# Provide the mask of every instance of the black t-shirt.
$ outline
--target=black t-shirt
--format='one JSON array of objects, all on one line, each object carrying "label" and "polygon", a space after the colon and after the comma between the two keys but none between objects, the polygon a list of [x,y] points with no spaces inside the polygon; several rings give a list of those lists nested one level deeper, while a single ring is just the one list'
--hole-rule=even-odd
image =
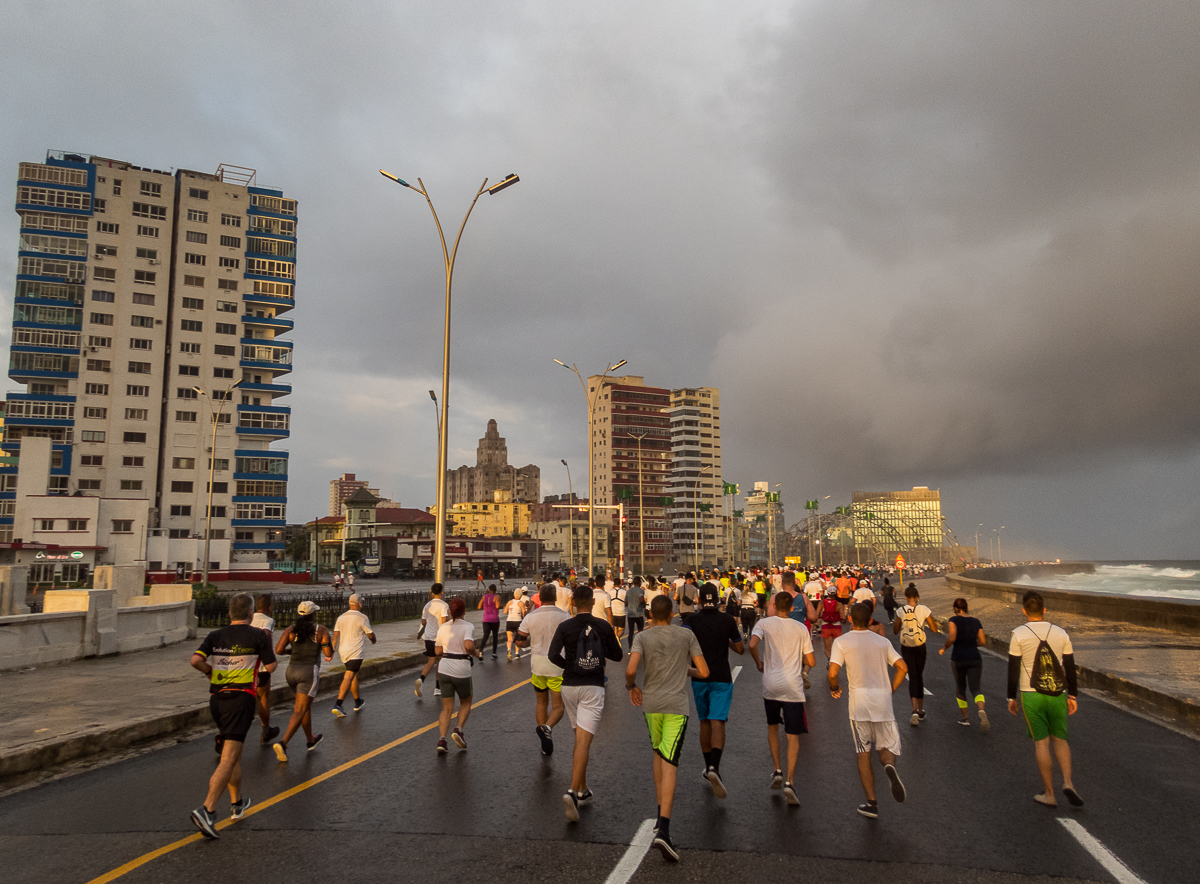
[{"label": "black t-shirt", "polygon": [[206,658],[212,670],[210,689],[211,694],[229,690],[246,691],[254,695],[257,676],[260,666],[275,662],[276,658],[270,639],[265,630],[245,624],[231,624],[210,632],[196,652]]},{"label": "black t-shirt", "polygon": [[701,648],[710,673],[707,679],[693,679],[702,682],[730,683],[732,679],[729,657],[729,641],[737,642],[742,640],[737,620],[732,616],[714,607],[704,607],[689,617],[684,625],[693,631]]},{"label": "black t-shirt", "polygon": [[959,662],[963,663],[981,661],[981,655],[977,644],[978,634],[982,627],[981,621],[972,616],[954,615],[949,620],[956,626],[956,640],[951,650],[953,662]]},{"label": "black t-shirt", "polygon": [[603,644],[605,658],[619,663],[623,657],[623,650],[612,627],[607,621],[595,617],[589,613],[577,615],[559,624],[550,643],[547,656],[550,662],[564,670],[563,686],[582,686],[586,685],[603,686],[605,675],[603,660],[596,671],[585,673],[578,672],[574,666],[577,654],[577,642],[585,627],[591,626],[598,632]]}]

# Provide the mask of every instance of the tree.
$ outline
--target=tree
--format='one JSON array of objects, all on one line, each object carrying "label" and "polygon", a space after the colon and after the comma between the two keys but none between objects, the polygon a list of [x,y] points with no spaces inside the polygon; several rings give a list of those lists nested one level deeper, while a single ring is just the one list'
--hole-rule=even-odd
[{"label": "tree", "polygon": [[349,562],[356,562],[363,557],[363,551],[361,546],[357,544],[347,544],[345,550],[345,559]]},{"label": "tree", "polygon": [[290,560],[297,561],[308,561],[310,554],[310,539],[307,533],[304,533],[293,536],[288,542],[284,551]]}]

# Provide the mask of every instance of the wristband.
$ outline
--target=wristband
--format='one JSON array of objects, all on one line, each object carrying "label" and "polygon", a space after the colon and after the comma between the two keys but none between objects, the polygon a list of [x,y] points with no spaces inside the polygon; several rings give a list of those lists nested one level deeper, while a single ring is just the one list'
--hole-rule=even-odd
[{"label": "wristband", "polygon": [[638,687],[636,683],[635,684],[629,685],[627,683],[627,690],[632,690],[637,688]]}]

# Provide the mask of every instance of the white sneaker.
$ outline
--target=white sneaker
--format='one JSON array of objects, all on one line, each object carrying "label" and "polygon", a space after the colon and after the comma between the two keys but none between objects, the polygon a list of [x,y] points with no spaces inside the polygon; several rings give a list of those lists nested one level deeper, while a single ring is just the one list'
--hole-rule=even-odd
[{"label": "white sneaker", "polygon": [[422,697],[422,690],[423,682],[421,678],[416,678],[414,686],[414,692],[417,697]]},{"label": "white sneaker", "polygon": [[911,715],[910,722],[911,726],[915,727],[919,726],[920,717],[918,713],[914,711]]}]

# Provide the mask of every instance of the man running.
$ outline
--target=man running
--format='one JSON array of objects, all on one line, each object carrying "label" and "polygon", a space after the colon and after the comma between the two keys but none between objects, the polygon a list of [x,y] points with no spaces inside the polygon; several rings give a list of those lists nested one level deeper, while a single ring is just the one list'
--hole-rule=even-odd
[{"label": "man running", "polygon": [[615,587],[610,594],[610,604],[611,622],[618,640],[620,642],[625,631],[627,615],[627,601],[629,588],[625,583]]},{"label": "man running", "polygon": [[359,712],[365,703],[359,692],[359,675],[367,640],[372,644],[376,644],[376,637],[371,628],[369,620],[361,610],[361,600],[359,594],[352,594],[348,599],[349,610],[341,615],[335,623],[332,641],[334,651],[339,652],[345,668],[345,673],[332,712],[337,718],[345,717],[341,706],[348,690],[354,698],[354,711]]},{"label": "man running", "polygon": [[732,676],[728,655],[730,649],[740,655],[746,650],[736,619],[721,610],[719,589],[709,582],[700,590],[700,610],[690,618],[687,626],[695,635],[704,656],[708,672],[707,676],[693,677],[691,686],[700,725],[700,742],[705,764],[704,778],[717,798],[726,798],[727,791],[720,776],[720,763],[725,741],[725,729],[733,694]]},{"label": "man running", "polygon": [[569,614],[571,614],[572,590],[564,586],[560,576],[557,573],[554,578],[554,584],[556,588],[555,606]]},{"label": "man running", "polygon": [[593,578],[592,582],[593,590],[593,604],[591,613],[599,619],[606,620],[611,627],[613,623],[612,601],[610,593],[606,590],[600,587],[600,580]]},{"label": "man running", "polygon": [[1023,595],[1023,609],[1027,622],[1013,631],[1010,643],[1007,692],[1009,712],[1018,715],[1018,688],[1029,733],[1034,742],[1036,759],[1045,790],[1033,798],[1037,803],[1050,807],[1057,806],[1053,785],[1053,757],[1057,760],[1063,779],[1063,793],[1073,807],[1082,807],[1083,801],[1073,785],[1071,756],[1068,740],[1067,718],[1077,711],[1077,673],[1072,644],[1067,633],[1059,627],[1045,621],[1044,597],[1032,589]]},{"label": "man running", "polygon": [[[788,593],[779,593],[775,600],[775,616],[762,619],[754,627],[749,647],[757,668],[763,675],[763,693],[768,729],[768,743],[774,766],[770,789],[783,789],[788,805],[799,805],[799,800],[794,785],[794,773],[799,751],[799,736],[807,732],[805,709],[805,696],[802,675],[804,663],[811,667],[816,663],[809,630],[790,618],[793,597]],[[778,728],[781,723],[784,727],[787,743],[786,781],[781,766]]]},{"label": "man running", "polygon": [[[477,650],[473,643],[474,625],[465,620],[465,603],[461,597],[455,597],[449,603],[450,620],[439,628],[434,648],[438,658],[438,681],[443,704],[439,719],[439,738],[436,749],[440,755],[448,752],[447,733],[460,749],[468,749],[463,729],[469,717],[473,701],[473,684],[471,673],[473,659],[482,659],[482,650]],[[454,728],[450,729],[451,720],[454,715],[454,703],[456,695],[459,699],[459,707]]]},{"label": "man running", "polygon": [[683,585],[678,588],[675,595],[681,622],[686,623],[687,619],[694,613],[699,593],[699,589],[695,572],[688,572]]},{"label": "man running", "polygon": [[272,673],[276,666],[276,657],[270,641],[263,629],[251,626],[253,599],[249,594],[239,593],[231,598],[229,604],[230,624],[209,633],[191,658],[191,666],[210,678],[210,712],[221,736],[221,759],[210,779],[204,804],[191,813],[192,821],[205,837],[216,840],[216,802],[227,787],[231,800],[231,819],[239,820],[252,801],[241,792],[241,754],[245,738],[255,718],[257,675],[260,668]]},{"label": "man running", "polygon": [[[858,770],[867,802],[856,809],[864,818],[878,818],[874,773],[871,763],[871,750],[876,752],[890,781],[893,798],[898,802],[904,802],[906,793],[895,767],[896,758],[902,753],[892,705],[892,696],[903,681],[907,670],[904,662],[886,638],[868,630],[871,610],[863,603],[850,608],[852,631],[834,641],[828,676],[832,698],[837,699],[842,695],[838,677],[841,668],[846,667],[849,687],[849,714],[857,755]],[[889,684],[887,668],[890,664],[895,670]]]},{"label": "man running", "polygon": [[[709,670],[695,632],[671,624],[672,610],[669,600],[661,597],[653,601],[651,628],[641,632],[634,638],[625,675],[631,703],[642,708],[648,728],[653,752],[653,769],[658,809],[656,833],[653,845],[666,860],[674,862],[680,858],[670,838],[670,822],[677,780],[677,775],[688,719],[687,678],[689,674],[702,678],[708,677]],[[639,663],[645,659],[643,683],[640,688],[636,682]]]},{"label": "man running", "polygon": [[[817,610],[798,589],[794,572],[786,571],[782,576],[781,589],[768,604],[767,617],[775,617],[778,612],[776,603],[780,595],[785,594],[791,596],[791,602],[789,618],[801,624],[809,633],[810,643],[812,624],[817,620]],[[802,679],[803,685],[806,690],[811,687],[808,672],[809,666],[805,664],[802,668]]]},{"label": "man running", "polygon": [[628,590],[625,600],[626,608],[626,621],[632,644],[632,639],[635,634],[645,628],[645,613],[646,607],[644,583],[645,579],[639,576],[634,578],[632,586]]},{"label": "man running", "polygon": [[[425,604],[421,617],[422,633],[427,661],[414,685],[414,692],[417,697],[422,697],[422,684],[437,664],[436,643],[437,633],[440,627],[449,617],[449,606],[443,599],[443,584],[434,582],[430,590],[430,601]],[[438,686],[435,679],[435,697],[441,697],[440,685]]]},{"label": "man running", "polygon": [[563,670],[548,659],[549,648],[557,628],[571,616],[555,605],[556,591],[555,583],[546,583],[538,590],[542,604],[521,621],[517,638],[518,647],[531,646],[531,680],[536,696],[535,721],[543,755],[550,755],[553,751],[552,730],[564,714],[562,695]]},{"label": "man running", "polygon": [[[279,726],[270,726],[270,714],[271,672],[262,667],[258,673],[256,690],[258,703],[257,708],[262,727],[260,746],[267,747],[280,731]],[[272,602],[271,594],[265,593],[259,596],[255,603],[255,613],[251,620],[251,626],[264,630],[273,648],[275,619],[271,616]]]},{"label": "man running", "polygon": [[623,658],[623,649],[616,639],[613,629],[607,622],[592,615],[593,588],[585,583],[577,586],[573,593],[573,603],[578,614],[558,625],[548,650],[548,660],[563,670],[562,699],[575,735],[571,786],[563,796],[567,819],[576,823],[579,818],[579,806],[593,797],[586,780],[590,748],[602,715],[605,697],[605,658],[619,663]]}]

